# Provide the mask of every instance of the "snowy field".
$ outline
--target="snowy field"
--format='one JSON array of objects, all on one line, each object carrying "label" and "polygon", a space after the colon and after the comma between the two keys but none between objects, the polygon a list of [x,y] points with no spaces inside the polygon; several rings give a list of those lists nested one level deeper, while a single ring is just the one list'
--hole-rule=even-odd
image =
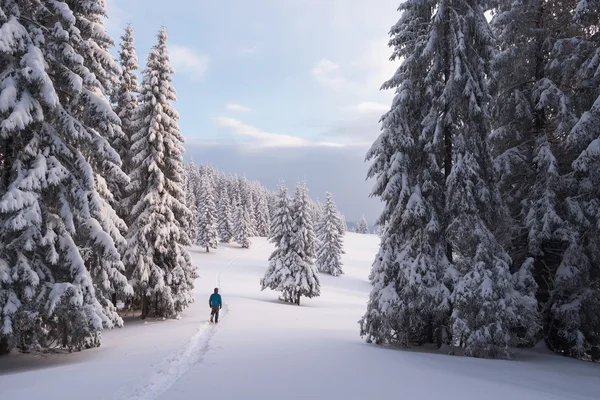
[{"label": "snowy field", "polygon": [[[196,303],[186,311],[182,320],[152,321],[127,320],[127,327],[104,333],[103,344],[100,348],[72,354],[46,356],[14,354],[0,359],[0,400],[69,399],[143,400],[224,399],[363,399],[367,398],[540,400],[565,399],[600,399],[600,365],[559,357],[542,350],[524,350],[513,361],[493,361],[422,352],[387,349],[367,344],[359,336],[358,320],[364,312],[370,288],[367,279],[372,261],[378,245],[378,237],[348,233],[345,238],[344,275],[337,278],[321,275],[321,298],[303,299],[301,307],[279,303],[275,292],[260,290],[259,280],[265,272],[272,245],[263,239],[253,239],[253,248],[222,247],[208,254],[197,248],[192,248],[192,256],[201,273],[196,288]],[[220,286],[224,304],[220,324],[209,326],[208,297],[216,285]]]}]

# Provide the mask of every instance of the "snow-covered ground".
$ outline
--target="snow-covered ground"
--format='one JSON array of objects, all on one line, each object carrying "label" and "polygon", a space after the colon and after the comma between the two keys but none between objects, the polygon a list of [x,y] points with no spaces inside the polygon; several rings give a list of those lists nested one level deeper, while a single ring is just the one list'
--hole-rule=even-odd
[{"label": "snow-covered ground", "polygon": [[[197,301],[180,320],[142,322],[135,319],[126,321],[127,327],[105,333],[101,348],[72,354],[47,356],[14,354],[0,359],[0,399],[22,400],[47,399],[165,400],[202,399],[361,399],[368,398],[545,400],[560,399],[600,399],[600,365],[559,357],[542,350],[523,351],[513,361],[492,361],[422,352],[394,350],[366,344],[358,335],[359,329],[357,322],[364,312],[370,287],[366,279],[379,242],[377,237],[348,233],[345,238],[344,275],[336,278],[321,275],[322,295],[314,299],[303,299],[300,307],[277,302],[278,293],[260,290],[259,279],[264,273],[272,246],[263,239],[254,239],[250,250],[228,246],[207,254],[196,248],[192,249],[193,258],[201,273],[196,287]],[[219,325],[207,325],[209,316],[208,297],[216,285],[220,286],[225,304]]]}]

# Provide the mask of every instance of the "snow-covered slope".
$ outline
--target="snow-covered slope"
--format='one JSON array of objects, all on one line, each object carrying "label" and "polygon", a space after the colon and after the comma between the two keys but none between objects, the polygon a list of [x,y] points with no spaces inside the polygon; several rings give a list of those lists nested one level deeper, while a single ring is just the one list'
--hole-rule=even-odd
[{"label": "snow-covered slope", "polygon": [[[378,237],[348,233],[345,237],[344,274],[338,278],[320,274],[322,296],[312,299],[303,298],[301,307],[277,302],[278,293],[260,290],[259,280],[264,273],[272,246],[263,239],[254,238],[251,250],[226,245],[206,255],[202,249],[192,248],[192,256],[200,272],[196,290],[196,303],[178,320],[143,322],[129,319],[125,328],[104,333],[103,347],[69,355],[36,356],[15,354],[0,359],[0,399],[20,400],[49,399],[173,400],[194,399],[360,399],[369,398],[546,400],[561,399],[597,399],[600,394],[600,365],[555,356],[541,350],[523,351],[514,361],[496,361],[447,356],[442,354],[387,349],[364,343],[358,335],[358,320],[364,312],[370,288],[367,278],[378,244]],[[220,323],[216,326],[206,324],[209,317],[208,297],[215,286],[219,286],[225,303]]]}]

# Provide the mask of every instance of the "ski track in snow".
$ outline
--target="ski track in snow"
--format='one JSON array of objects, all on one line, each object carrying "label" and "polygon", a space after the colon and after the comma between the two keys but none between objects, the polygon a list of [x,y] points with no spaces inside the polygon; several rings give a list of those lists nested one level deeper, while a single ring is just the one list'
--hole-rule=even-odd
[{"label": "ski track in snow", "polygon": [[[155,367],[155,371],[150,374],[144,380],[146,383],[133,389],[123,389],[114,396],[112,400],[155,400],[165,393],[186,373],[196,364],[202,361],[202,360],[210,348],[210,340],[214,334],[218,325],[212,325],[206,322],[201,325],[193,336],[179,349],[163,360]],[[224,304],[222,312],[219,316],[221,321],[227,315],[228,311],[227,304]]]},{"label": "ski track in snow", "polygon": [[[214,334],[218,325],[212,325],[206,322],[201,325],[193,336],[183,346],[161,361],[156,367],[152,373],[148,374],[144,380],[145,384],[138,386],[133,389],[124,388],[118,391],[116,395],[112,397],[112,400],[156,400],[165,393],[183,376],[196,364],[202,361],[207,352],[210,350],[210,340]],[[228,265],[218,272],[216,276],[216,281],[217,287],[221,288],[221,274],[231,267],[234,263],[244,255],[250,254],[258,250],[264,246],[264,243],[261,245],[244,254],[241,254],[231,260]],[[221,321],[228,313],[228,307],[225,303],[219,317]]]}]

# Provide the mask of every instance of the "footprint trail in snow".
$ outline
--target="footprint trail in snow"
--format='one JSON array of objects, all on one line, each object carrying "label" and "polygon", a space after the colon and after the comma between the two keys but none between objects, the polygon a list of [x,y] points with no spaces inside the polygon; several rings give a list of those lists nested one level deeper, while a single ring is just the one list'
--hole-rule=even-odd
[{"label": "footprint trail in snow", "polygon": [[[186,373],[196,364],[202,361],[203,358],[210,348],[210,340],[214,334],[218,326],[206,322],[201,325],[193,336],[180,348],[161,361],[149,375],[145,377],[144,384],[131,389],[127,388],[121,390],[111,399],[116,400],[155,400],[165,393]],[[225,303],[220,314],[220,319],[224,318],[228,312],[228,308]]]}]

